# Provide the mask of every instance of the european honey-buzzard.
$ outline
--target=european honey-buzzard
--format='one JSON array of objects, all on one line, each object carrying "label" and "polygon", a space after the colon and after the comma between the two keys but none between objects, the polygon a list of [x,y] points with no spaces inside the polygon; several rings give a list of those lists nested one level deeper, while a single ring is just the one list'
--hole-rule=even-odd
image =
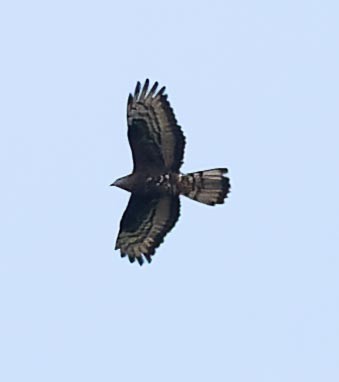
[{"label": "european honey-buzzard", "polygon": [[127,207],[120,222],[120,228],[115,249],[120,249],[122,258],[127,255],[131,262],[137,261],[142,266],[145,257],[149,263],[156,249],[162,242],[166,234],[173,228],[179,217],[180,209],[179,195],[184,195],[199,202],[209,205],[222,204],[230,191],[230,185],[229,178],[223,175],[227,173],[227,168],[220,168],[184,174],[179,171],[183,161],[185,138],[167,98],[164,87],[157,91],[158,81],[149,89],[149,82],[147,78],[143,87],[138,81],[134,93],[129,95],[127,107],[128,137],[133,157],[134,166],[132,174],[118,179],[112,184],[132,193]]}]

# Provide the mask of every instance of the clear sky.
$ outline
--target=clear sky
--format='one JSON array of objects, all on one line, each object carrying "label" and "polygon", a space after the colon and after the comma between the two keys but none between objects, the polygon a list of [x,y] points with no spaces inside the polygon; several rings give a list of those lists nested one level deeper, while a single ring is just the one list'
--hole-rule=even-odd
[{"label": "clear sky", "polygon": [[[1,225],[0,262],[0,380],[6,382],[136,381],[331,382],[339,381],[339,179],[339,41],[339,1],[157,1],[7,1],[0,4],[0,101]],[[167,86],[170,101],[187,138],[184,172],[228,166],[233,190],[225,205],[212,208],[182,198],[181,218],[158,251],[152,264],[141,267],[122,258],[113,250],[121,216],[129,197],[128,193],[108,186],[113,180],[130,172],[132,163],[126,132],[126,102],[137,81],[147,78]]]}]

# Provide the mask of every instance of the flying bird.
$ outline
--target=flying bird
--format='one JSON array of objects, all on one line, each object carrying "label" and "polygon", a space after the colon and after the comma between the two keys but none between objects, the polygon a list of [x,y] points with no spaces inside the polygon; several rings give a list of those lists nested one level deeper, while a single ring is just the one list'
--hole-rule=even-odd
[{"label": "flying bird", "polygon": [[180,204],[179,195],[183,195],[196,201],[209,205],[222,204],[230,191],[229,177],[223,176],[229,171],[225,168],[220,168],[184,174],[179,171],[183,161],[185,142],[185,138],[172,109],[165,93],[165,86],[158,90],[158,81],[149,89],[150,82],[147,78],[143,86],[138,81],[133,95],[129,95],[127,105],[128,138],[132,153],[134,166],[132,173],[116,180],[111,186],[117,186],[132,193],[127,207],[122,217],[115,249],[120,249],[122,257],[128,256],[130,262],[138,261],[141,266],[145,259],[150,263],[157,247],[162,243],[165,236],[174,226],[179,218],[180,210]]}]

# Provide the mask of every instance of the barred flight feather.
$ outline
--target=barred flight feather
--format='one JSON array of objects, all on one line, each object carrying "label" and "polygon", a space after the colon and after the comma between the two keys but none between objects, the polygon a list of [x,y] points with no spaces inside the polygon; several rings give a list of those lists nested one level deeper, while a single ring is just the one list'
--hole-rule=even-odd
[{"label": "barred flight feather", "polygon": [[122,258],[128,254],[130,262],[137,260],[142,266],[144,256],[148,262],[151,262],[151,256],[155,254],[155,249],[161,244],[165,236],[173,227],[178,219],[180,211],[180,205],[178,196],[174,197],[167,195],[157,198],[145,196],[139,196],[132,194],[127,208],[122,218],[120,225],[120,230],[116,244],[116,249],[120,249]]},{"label": "barred flight feather", "polygon": [[222,176],[227,173],[227,169],[222,168],[220,169],[215,169],[196,172],[182,176],[180,189],[181,189],[182,194],[192,199],[208,205],[223,204],[230,190],[229,178]]},{"label": "barred flight feather", "polygon": [[[135,171],[142,170],[146,168],[161,168],[165,171],[178,171],[182,163],[185,144],[185,138],[180,127],[177,123],[173,110],[167,100],[167,96],[163,94],[166,91],[164,86],[156,93],[158,83],[156,82],[148,93],[149,83],[147,79],[142,89],[140,82],[138,82],[133,96],[130,94],[128,98],[127,113],[128,125],[128,136],[132,151]],[[155,158],[154,150],[157,154]]]}]

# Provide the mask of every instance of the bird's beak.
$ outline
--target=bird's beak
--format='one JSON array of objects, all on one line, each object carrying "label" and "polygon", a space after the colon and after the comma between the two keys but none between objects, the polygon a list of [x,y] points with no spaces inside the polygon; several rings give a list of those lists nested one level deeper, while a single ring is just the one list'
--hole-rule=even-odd
[{"label": "bird's beak", "polygon": [[118,179],[114,181],[110,186],[114,186],[119,187],[120,185],[120,179]]}]

